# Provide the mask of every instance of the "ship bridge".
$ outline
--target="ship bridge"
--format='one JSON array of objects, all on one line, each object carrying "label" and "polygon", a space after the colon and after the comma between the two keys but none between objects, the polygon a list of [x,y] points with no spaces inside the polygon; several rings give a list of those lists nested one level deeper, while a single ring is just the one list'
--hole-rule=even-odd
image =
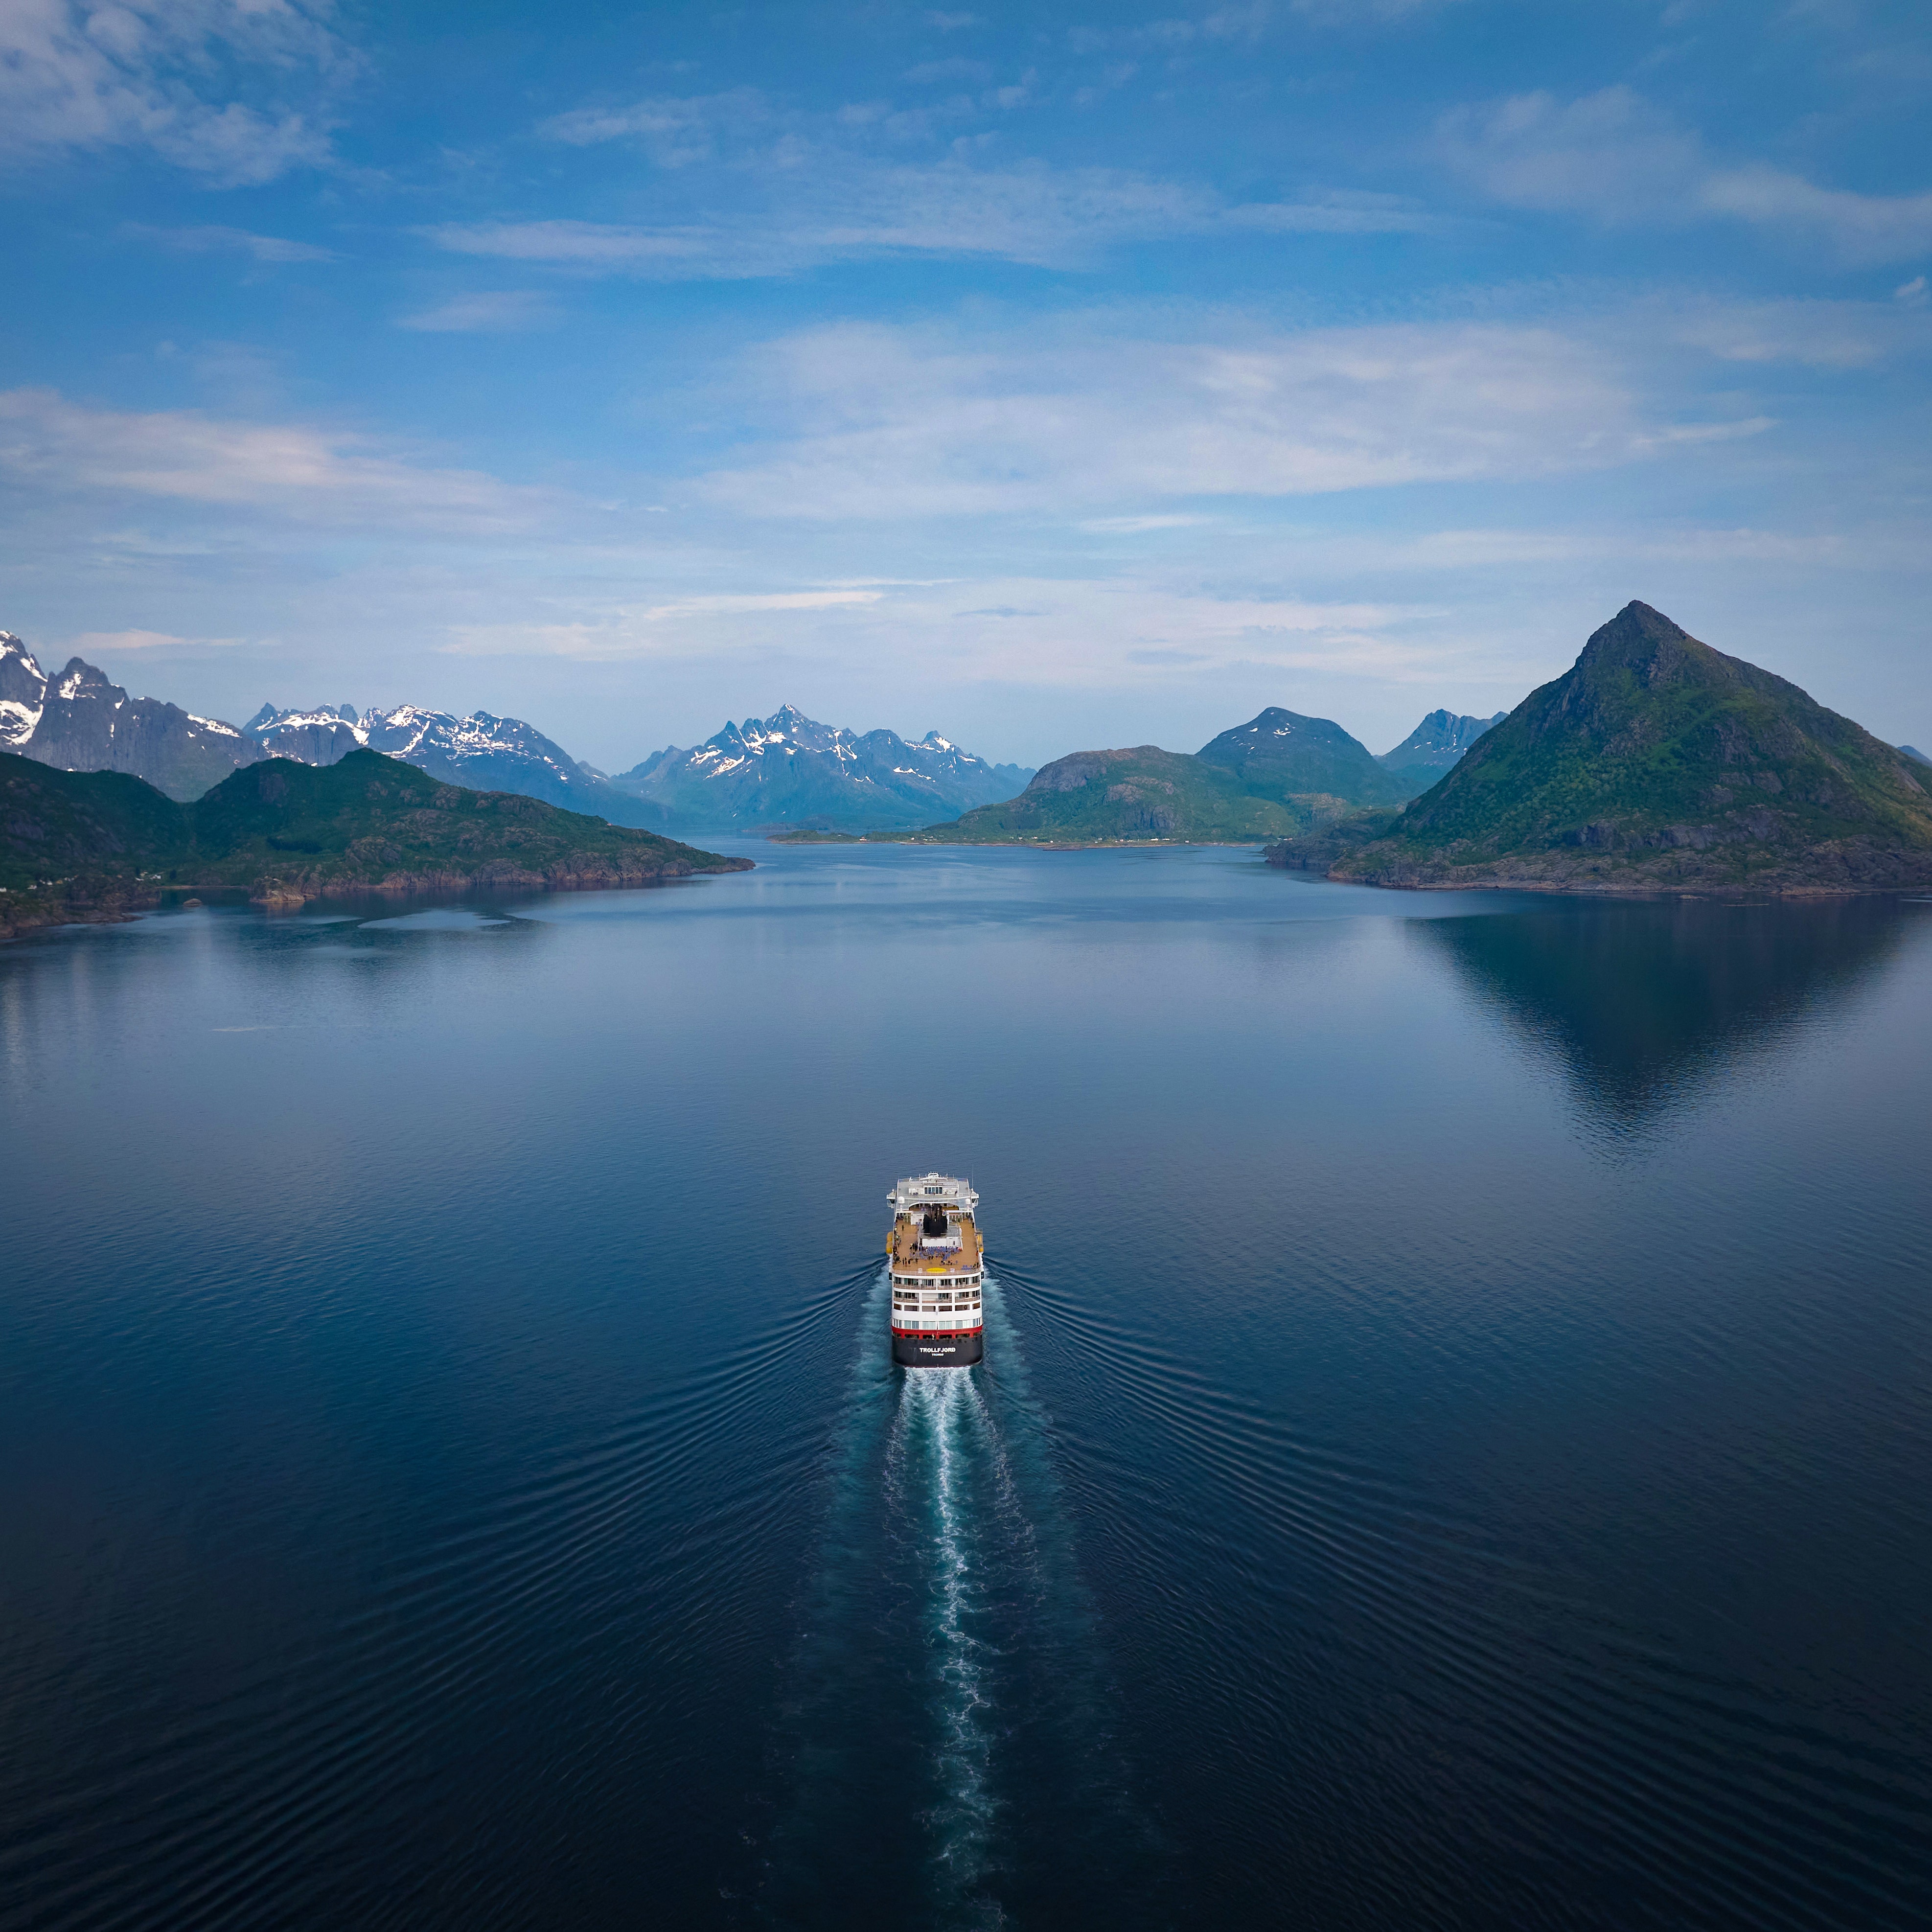
[{"label": "ship bridge", "polygon": [[968,1181],[934,1172],[900,1180],[887,1198],[896,1215],[910,1215],[920,1213],[932,1205],[956,1213],[972,1214],[980,1198]]}]

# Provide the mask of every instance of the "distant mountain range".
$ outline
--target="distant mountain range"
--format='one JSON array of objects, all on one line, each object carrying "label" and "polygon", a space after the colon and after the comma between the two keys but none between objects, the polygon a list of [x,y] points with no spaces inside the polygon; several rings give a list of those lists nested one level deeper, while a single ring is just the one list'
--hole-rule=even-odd
[{"label": "distant mountain range", "polygon": [[910,744],[887,730],[861,734],[818,724],[788,705],[768,718],[730,725],[691,751],[669,746],[616,779],[577,759],[527,722],[478,711],[464,716],[410,705],[360,711],[348,704],[292,710],[266,703],[244,728],[197,716],[155,698],[136,698],[77,657],[50,680],[17,636],[0,631],[0,747],[68,770],[114,770],[142,778],[178,802],[192,801],[236,770],[274,755],[325,767],[363,748],[401,759],[449,784],[520,794],[623,825],[646,827],[912,826],[1020,791],[1034,774],[1030,768],[994,764],[963,751],[934,731]]},{"label": "distant mountain range", "polygon": [[199,716],[152,698],[136,699],[76,656],[55,678],[48,678],[20,638],[0,631],[0,748],[70,770],[116,772],[140,776],[177,801],[196,797],[230,772],[266,755],[262,748],[232,724]]},{"label": "distant mountain range", "polygon": [[862,734],[818,723],[788,704],[767,718],[728,724],[704,744],[687,750],[669,746],[610,782],[664,808],[674,824],[700,827],[804,826],[859,830],[910,827],[1015,795],[1034,776],[1030,769],[992,763],[960,749],[934,730],[914,742],[883,728]]},{"label": "distant mountain range", "polygon": [[1323,838],[1270,853],[1280,863],[1324,862],[1330,877],[1396,885],[1522,886],[1581,890],[1824,889],[1915,884],[1932,881],[1932,782],[1924,767],[1783,679],[1696,640],[1652,606],[1634,602],[1592,635],[1570,671],[1537,691],[1473,746],[1442,783],[1396,815],[1333,824]]},{"label": "distant mountain range", "polygon": [[448,786],[518,794],[633,827],[850,832],[946,843],[1280,841],[1271,856],[1383,883],[1642,883],[1880,884],[1926,877],[1921,832],[1932,836],[1924,754],[1884,745],[1784,681],[1693,640],[1649,606],[1634,603],[1593,637],[1573,670],[1510,713],[1486,718],[1436,710],[1379,758],[1336,723],[1272,706],[1187,755],[1152,746],[1073,753],[1034,772],[970,754],[932,730],[920,740],[820,724],[792,706],[724,728],[698,747],[668,747],[614,778],[580,762],[523,720],[422,710],[262,709],[242,728],[128,693],[77,657],[50,679],[17,637],[0,632],[0,747],[50,766],[135,776],[182,803],[272,755],[325,769],[362,750],[398,758]]},{"label": "distant mountain range", "polygon": [[663,828],[670,820],[664,808],[614,784],[524,721],[478,712],[464,717],[410,705],[358,712],[351,705],[288,711],[266,704],[244,729],[265,752],[319,765],[329,765],[354,749],[367,748],[405,760],[449,784],[522,794],[571,810],[602,816],[614,824]]},{"label": "distant mountain range", "polygon": [[130,908],[156,903],[164,890],[245,890],[255,902],[286,908],[310,898],[362,890],[393,893],[482,886],[520,890],[634,886],[692,874],[745,870],[751,862],[698,850],[639,829],[621,828],[518,794],[451,786],[408,764],[359,747],[326,766],[266,758],[235,772],[194,802],[183,804],[125,772],[70,772],[12,754],[0,754],[0,936],[68,919],[120,916]]},{"label": "distant mountain range", "polygon": [[1399,784],[1400,800],[1406,800],[1428,790],[1459,762],[1474,743],[1509,715],[1502,710],[1486,718],[1438,710],[1429,712],[1403,742],[1376,760]]},{"label": "distant mountain range", "polygon": [[[954,824],[928,825],[916,836],[930,842],[1078,844],[1154,839],[1198,842],[1246,842],[1299,833],[1366,806],[1399,805],[1417,790],[1404,772],[1393,772],[1336,722],[1270,706],[1245,724],[1221,734],[1192,755],[1150,746],[1076,753],[1042,766],[1018,797],[966,812]],[[1453,719],[1440,711],[1431,717],[1456,725],[1481,722]],[[1431,722],[1426,719],[1406,744],[1424,738]]]}]

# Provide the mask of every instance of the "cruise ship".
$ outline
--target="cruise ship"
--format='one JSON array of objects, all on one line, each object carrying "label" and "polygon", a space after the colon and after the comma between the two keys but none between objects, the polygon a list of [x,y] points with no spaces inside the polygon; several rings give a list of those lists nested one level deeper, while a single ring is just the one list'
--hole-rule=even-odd
[{"label": "cruise ship", "polygon": [[967,1181],[933,1172],[899,1180],[887,1198],[895,1214],[886,1250],[891,1280],[892,1360],[909,1368],[964,1366],[979,1363],[982,1358],[982,1288],[984,1250],[974,1216],[979,1197]]}]

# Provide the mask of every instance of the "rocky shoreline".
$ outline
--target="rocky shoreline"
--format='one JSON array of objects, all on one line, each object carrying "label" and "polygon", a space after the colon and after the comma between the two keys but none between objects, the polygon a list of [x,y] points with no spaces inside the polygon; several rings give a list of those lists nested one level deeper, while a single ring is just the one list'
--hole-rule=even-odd
[{"label": "rocky shoreline", "polygon": [[1548,868],[1532,862],[1473,866],[1393,864],[1352,869],[1328,852],[1300,850],[1293,841],[1266,848],[1263,856],[1271,866],[1315,872],[1335,882],[1414,891],[1498,890],[1631,898],[1777,896],[1839,896],[1932,888],[1932,868],[1921,854],[1880,854],[1890,864],[1848,857],[1840,866],[1823,862],[1795,873],[1775,868],[1726,874],[1706,869]]},{"label": "rocky shoreline", "polygon": [[720,855],[716,862],[700,867],[682,860],[648,866],[610,863],[560,864],[541,870],[508,862],[486,865],[470,873],[448,871],[390,872],[378,875],[346,878],[338,873],[304,872],[264,875],[253,882],[248,893],[250,904],[289,910],[314,901],[362,895],[396,898],[457,894],[478,891],[580,891],[638,888],[700,875],[753,869],[754,861]]}]

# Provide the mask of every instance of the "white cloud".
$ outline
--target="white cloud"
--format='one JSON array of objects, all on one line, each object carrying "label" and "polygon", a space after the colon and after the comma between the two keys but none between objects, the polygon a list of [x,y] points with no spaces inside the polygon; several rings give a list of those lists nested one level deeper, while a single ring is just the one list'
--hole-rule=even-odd
[{"label": "white cloud", "polygon": [[1926,306],[1928,300],[1928,278],[1922,274],[1898,287],[1894,292],[1894,300],[1910,308],[1922,308]]},{"label": "white cloud", "polygon": [[218,186],[263,183],[296,166],[322,164],[330,152],[324,104],[328,84],[354,65],[346,47],[322,20],[325,4],[272,0],[9,0],[0,10],[0,147],[20,153],[113,146],[145,147]]},{"label": "white cloud", "polygon": [[1668,424],[1632,436],[1630,447],[1634,453],[1646,454],[1669,448],[1730,442],[1760,435],[1775,427],[1775,419],[1761,416],[1747,418],[1716,422]]},{"label": "white cloud", "polygon": [[1031,687],[1115,688],[1236,665],[1363,676],[1419,676],[1438,657],[1429,639],[1398,634],[1418,615],[1415,608],[1383,603],[1186,593],[1150,580],[998,578],[877,588],[692,596],[640,608],[617,604],[566,619],[452,625],[444,649],[462,656],[524,656],[607,662],[646,658],[661,661],[788,650],[884,665],[908,637],[918,638],[921,663],[933,676]]},{"label": "white cloud", "polygon": [[954,161],[931,166],[826,166],[810,171],[796,198],[719,220],[652,226],[558,220],[443,224],[420,231],[439,247],[453,252],[538,262],[590,274],[621,274],[651,280],[740,279],[791,274],[825,262],[886,254],[991,257],[1060,269],[1096,267],[1108,249],[1125,242],[1195,234],[1378,233],[1419,230],[1436,224],[1411,201],[1382,194],[1322,190],[1294,201],[1226,206],[1205,190],[1122,170],[977,168]]},{"label": "white cloud", "polygon": [[112,632],[84,632],[70,638],[68,647],[72,655],[88,656],[182,646],[199,640],[172,634],[142,629],[132,629]]},{"label": "white cloud", "polygon": [[625,140],[640,146],[660,166],[680,168],[714,158],[722,140],[763,128],[771,116],[764,98],[754,89],[741,88],[710,96],[653,98],[623,106],[583,107],[556,116],[538,124],[538,135],[579,147]]},{"label": "white cloud", "polygon": [[696,635],[716,641],[737,633],[742,642],[745,626],[730,620],[754,620],[753,641],[768,633],[767,620],[778,614],[849,610],[879,603],[886,593],[882,589],[845,587],[760,593],[698,593],[641,608],[615,607],[590,618],[565,622],[472,624],[451,627],[445,650],[461,655],[552,656],[582,661],[605,662],[669,652],[688,653]]},{"label": "white cloud", "polygon": [[1646,219],[1673,205],[1703,164],[1701,144],[1627,87],[1615,86],[1566,104],[1543,91],[1454,110],[1438,124],[1438,139],[1446,158],[1493,199],[1514,206],[1552,211],[1581,210],[1610,220]]},{"label": "white cloud", "polygon": [[1846,263],[1906,260],[1932,250],[1932,193],[1879,196],[1822,187],[1797,175],[1762,164],[1725,168],[1712,161],[1700,138],[1627,87],[1616,86],[1564,104],[1545,92],[1456,110],[1438,122],[1438,143],[1446,160],[1495,200],[1523,208],[1587,213],[1607,222],[1680,224],[1715,217],[1742,220],[1772,234],[1822,243]]},{"label": "white cloud", "polygon": [[334,251],[316,245],[225,226],[210,225],[173,228],[157,227],[130,224],[122,231],[133,237],[148,240],[184,253],[241,252],[264,264],[332,262],[340,259]]},{"label": "white cloud", "polygon": [[[596,273],[626,273],[655,279],[730,277],[734,274],[724,232],[703,226],[650,229],[568,220],[444,224],[421,231],[437,246],[451,252],[539,263]],[[772,266],[747,263],[737,273],[754,275],[779,272]]]},{"label": "white cloud", "polygon": [[473,292],[455,296],[430,309],[400,319],[398,326],[421,332],[466,333],[508,333],[526,332],[554,326],[561,319],[561,313],[551,298],[538,291],[519,290]]},{"label": "white cloud", "polygon": [[366,436],[303,424],[235,422],[187,411],[134,412],[88,409],[48,388],[20,388],[0,393],[0,476],[32,490],[37,498],[80,492],[172,500],[178,502],[274,514],[326,526],[427,526],[483,536],[533,525],[555,505],[541,492],[514,488],[482,472],[424,466],[372,448]]},{"label": "white cloud", "polygon": [[1774,231],[1798,230],[1822,236],[1847,262],[1881,262],[1910,260],[1932,251],[1932,192],[1908,195],[1870,195],[1822,188],[1798,176],[1763,165],[1710,174],[1699,186],[1699,200],[1704,209],[1741,219]]},{"label": "white cloud", "polygon": [[1723,360],[1744,364],[1795,364],[1841,370],[1874,366],[1892,358],[1932,350],[1932,333],[1926,318],[1903,312],[1894,304],[1816,299],[1732,304],[1674,304],[1658,323],[1680,340],[1707,350]]},{"label": "white cloud", "polygon": [[1398,325],[1289,334],[1229,328],[1198,340],[1133,340],[1106,316],[1066,317],[1050,337],[958,339],[944,334],[852,325],[808,332],[769,346],[740,379],[779,430],[774,445],[714,472],[700,486],[710,500],[761,516],[879,518],[1019,512],[1078,516],[1126,500],[1144,508],[1188,497],[1294,496],[1453,479],[1534,476],[1632,460],[1665,440],[1743,434],[1747,425],[1696,424],[1680,431],[1646,419],[1615,359],[1601,345],[1547,328],[1470,324]]}]

